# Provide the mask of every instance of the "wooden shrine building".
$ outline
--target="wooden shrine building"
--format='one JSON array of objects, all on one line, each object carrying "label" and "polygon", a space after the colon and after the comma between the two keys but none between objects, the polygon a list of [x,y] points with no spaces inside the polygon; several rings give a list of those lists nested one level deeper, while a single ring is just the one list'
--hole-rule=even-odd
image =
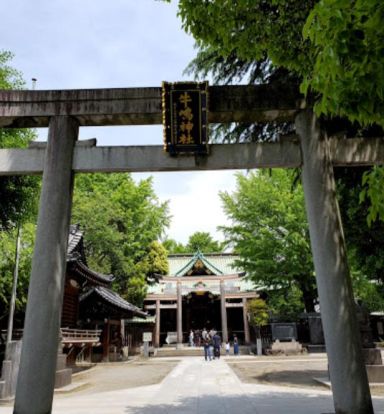
[{"label": "wooden shrine building", "polygon": [[216,329],[221,335],[224,342],[236,334],[241,342],[250,343],[250,334],[246,306],[247,300],[258,297],[254,284],[245,278],[245,273],[234,267],[234,262],[237,256],[225,253],[213,254],[204,254],[198,252],[193,255],[186,254],[169,256],[170,275],[161,277],[157,283],[150,287],[144,302],[144,309],[155,315],[154,346],[162,346],[171,332],[175,332],[178,345],[188,341],[189,330]]},{"label": "wooden shrine building", "polygon": [[84,250],[83,234],[78,225],[71,225],[69,234],[67,256],[67,266],[61,324],[63,346],[67,348],[66,352],[75,355],[85,351],[89,353],[93,348],[93,361],[114,359],[110,350],[117,338],[121,338],[122,345],[125,343],[124,327],[121,320],[135,317],[144,318],[148,315],[137,307],[126,301],[110,288],[114,278],[113,275],[104,275],[93,270],[88,267]]}]

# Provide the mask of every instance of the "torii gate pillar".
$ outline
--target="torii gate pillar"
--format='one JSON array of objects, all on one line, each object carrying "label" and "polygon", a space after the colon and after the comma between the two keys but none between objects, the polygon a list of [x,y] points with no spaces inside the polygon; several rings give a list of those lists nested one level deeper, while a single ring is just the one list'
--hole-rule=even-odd
[{"label": "torii gate pillar", "polygon": [[46,414],[51,413],[54,388],[61,314],[64,286],[69,225],[71,212],[73,181],[72,163],[74,146],[78,135],[78,124],[75,119],[65,116],[57,116],[50,118],[48,144],[45,156],[44,170],[36,236],[24,329],[21,359],[15,399],[14,414]]},{"label": "torii gate pillar", "polygon": [[329,365],[330,377],[332,386],[335,410],[336,414],[373,414],[369,385],[362,352],[355,307],[347,259],[345,243],[337,200],[333,171],[327,137],[321,129],[318,121],[311,110],[307,110],[298,114],[296,118],[296,130],[300,138],[303,158],[302,176],[314,263]]}]

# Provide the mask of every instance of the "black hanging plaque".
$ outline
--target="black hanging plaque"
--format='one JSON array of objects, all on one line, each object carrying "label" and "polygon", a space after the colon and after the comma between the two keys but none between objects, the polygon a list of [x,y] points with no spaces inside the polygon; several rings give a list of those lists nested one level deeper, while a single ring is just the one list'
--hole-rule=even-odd
[{"label": "black hanging plaque", "polygon": [[189,153],[208,154],[208,126],[207,116],[208,94],[208,82],[181,82],[173,83],[163,82],[162,88],[163,121],[165,150],[172,155],[176,155],[180,153]]}]

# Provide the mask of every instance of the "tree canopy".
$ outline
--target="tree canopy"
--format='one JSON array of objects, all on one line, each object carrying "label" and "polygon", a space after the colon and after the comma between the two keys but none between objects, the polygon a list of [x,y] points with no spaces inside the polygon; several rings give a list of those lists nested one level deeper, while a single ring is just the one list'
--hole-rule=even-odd
[{"label": "tree canopy", "polygon": [[248,300],[246,306],[249,317],[249,324],[255,328],[257,338],[261,337],[260,336],[260,328],[267,325],[269,321],[269,310],[267,305],[264,300],[259,298]]},{"label": "tree canopy", "polygon": [[225,213],[232,222],[230,226],[222,227],[227,240],[232,244],[235,250],[240,256],[237,264],[244,268],[251,280],[269,290],[280,290],[286,295],[291,289],[296,288],[302,293],[302,310],[313,311],[316,298],[315,278],[309,239],[309,232],[305,213],[302,187],[298,185],[293,188],[291,172],[287,170],[273,170],[272,172],[264,171],[251,172],[247,175],[237,174],[237,187],[234,193],[230,194],[226,192],[220,193]]},{"label": "tree canopy", "polygon": [[[9,311],[9,305],[11,296],[13,276],[15,264],[15,258],[17,230],[18,229],[14,228],[7,231],[0,231],[0,323],[3,327],[6,324],[5,319],[8,315]],[[27,300],[27,295],[29,282],[29,278],[31,270],[31,260],[33,253],[34,241],[36,226],[31,223],[24,223],[22,229],[21,236],[20,255],[15,313],[15,326],[22,327],[24,312]]]},{"label": "tree canopy", "polygon": [[384,29],[382,23],[384,15],[384,4],[379,0],[366,1],[362,0],[323,0],[319,2],[292,0],[244,0],[233,2],[221,0],[210,2],[203,0],[180,0],[179,5],[179,12],[184,29],[193,35],[200,49],[214,51],[225,59],[234,54],[240,59],[247,61],[267,61],[276,68],[283,68],[298,76],[301,81],[302,92],[312,91],[316,96],[318,113],[328,114],[334,116],[345,116],[352,121],[357,120],[361,125],[375,123],[383,125],[384,76],[381,71],[384,61],[383,47]]},{"label": "tree canopy", "polygon": [[[1,201],[0,208],[0,229],[8,229],[36,214],[39,178],[27,176],[5,176],[0,178],[0,197]],[[24,82],[20,73],[9,65],[13,56],[10,52],[0,51],[0,89],[19,89],[25,86]],[[35,139],[35,133],[29,129],[10,129],[0,128],[0,148],[19,148],[26,147],[31,140]]]},{"label": "tree canopy", "polygon": [[168,252],[172,254],[177,253],[194,253],[198,251],[205,253],[223,252],[223,243],[213,239],[212,235],[208,232],[198,231],[189,236],[187,244],[185,245],[172,239],[168,239],[164,241],[164,245]]},{"label": "tree canopy", "polygon": [[[215,82],[238,82],[247,79],[251,83],[276,81],[294,83],[308,96],[318,115],[323,115],[323,125],[332,132],[343,133],[349,136],[366,136],[375,125],[384,126],[384,76],[382,70],[384,59],[383,46],[384,42],[384,3],[379,0],[366,1],[362,0],[324,0],[316,2],[312,0],[304,2],[297,0],[243,0],[235,2],[220,0],[213,2],[202,0],[179,0],[179,13],[184,29],[195,37],[199,53],[187,70],[205,76],[211,73]],[[285,125],[234,124],[215,128],[215,138],[220,137],[231,141],[248,139],[255,140],[275,139],[281,133],[289,132],[292,128],[291,124]],[[368,213],[368,222],[378,219],[384,220],[383,195],[384,172],[381,167],[375,167],[364,175],[366,191],[362,194],[372,203]],[[376,128],[377,136],[383,135],[383,129]]]},{"label": "tree canopy", "polygon": [[152,273],[167,273],[166,262],[166,251],[156,242],[162,235],[169,223],[168,202],[160,203],[153,190],[151,178],[135,183],[130,174],[85,174],[76,176],[74,194],[72,222],[79,223],[85,231],[86,250],[89,264],[91,268],[107,274],[111,273],[116,276],[115,287],[127,299],[137,304],[141,302],[146,292],[147,280],[151,278]]}]

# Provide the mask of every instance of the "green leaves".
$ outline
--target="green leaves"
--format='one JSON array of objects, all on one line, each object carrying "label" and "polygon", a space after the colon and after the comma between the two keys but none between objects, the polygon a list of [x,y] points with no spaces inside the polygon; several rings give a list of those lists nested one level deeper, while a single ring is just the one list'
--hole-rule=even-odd
[{"label": "green leaves", "polygon": [[269,321],[269,310],[266,302],[262,299],[256,298],[258,299],[247,300],[247,311],[249,315],[249,322],[251,326],[261,327],[267,325]]},{"label": "green leaves", "polygon": [[[15,257],[17,230],[13,229],[9,231],[0,231],[0,319],[7,318],[9,311],[9,303],[11,295],[13,275],[15,264]],[[29,280],[31,269],[31,262],[33,251],[36,225],[27,223],[22,226],[20,256],[16,303],[16,321],[23,321],[25,308],[27,300],[27,295]]]},{"label": "green leaves", "polygon": [[[13,228],[19,222],[23,222],[34,217],[36,213],[39,188],[39,178],[35,177],[14,177],[0,177],[0,197],[1,201],[0,210],[0,230]],[[24,85],[21,74],[8,64],[13,56],[10,52],[0,51],[0,89],[21,89]],[[32,130],[20,129],[4,129],[0,128],[0,148],[22,148],[27,146],[36,136]]]},{"label": "green leaves", "polygon": [[369,200],[370,204],[368,209],[367,222],[370,227],[374,221],[378,219],[384,220],[384,193],[383,189],[384,177],[384,167],[374,166],[371,170],[364,172],[362,180],[363,188],[360,194],[360,203],[364,202],[365,200]]},{"label": "green leaves", "polygon": [[189,236],[188,243],[185,245],[179,243],[172,239],[168,239],[164,241],[164,245],[169,253],[196,253],[198,250],[203,253],[208,253],[221,252],[224,248],[223,244],[218,241],[213,239],[210,233],[206,232],[196,232]]},{"label": "green leaves", "polygon": [[310,40],[314,58],[312,66],[306,76],[302,88],[303,93],[308,91],[309,86],[314,91],[321,94],[315,108],[318,114],[327,114],[347,117],[352,122],[356,121],[363,125],[375,123],[384,126],[383,114],[384,108],[383,94],[384,88],[384,75],[382,69],[384,62],[384,25],[382,24],[384,16],[384,3],[378,0],[368,2],[363,0],[348,1],[332,0],[325,0],[318,3],[311,12],[303,29],[304,39]]},{"label": "green leaves", "polygon": [[308,308],[313,307],[313,300],[316,296],[311,250],[310,250],[308,229],[304,207],[302,186],[292,189],[292,173],[286,170],[274,170],[270,173],[266,171],[251,172],[247,175],[237,174],[237,190],[232,194],[220,193],[225,212],[231,221],[233,225],[222,227],[227,240],[241,257],[238,265],[244,268],[250,278],[257,284],[273,289],[280,288],[284,291],[289,290],[295,286],[303,292],[303,300]]},{"label": "green leaves", "polygon": [[111,273],[116,276],[116,289],[130,301],[139,304],[145,295],[146,280],[151,273],[164,271],[164,263],[158,263],[165,251],[153,242],[160,238],[169,222],[168,204],[159,202],[153,190],[151,179],[143,180],[136,184],[130,174],[88,174],[90,175],[76,175],[72,223],[80,223],[85,232],[85,239],[88,262],[91,268],[107,274]]},{"label": "green leaves", "polygon": [[308,57],[307,45],[302,38],[301,31],[305,20],[314,3],[313,1],[300,2],[294,1],[275,1],[267,2],[263,0],[245,0],[233,2],[218,0],[213,2],[190,0],[180,0],[179,5],[179,13],[185,30],[193,35],[199,47],[210,45],[224,57],[229,56],[234,50],[240,59],[252,61],[260,60],[266,57],[275,65],[287,67],[292,70],[299,71],[300,67],[306,64]]}]

